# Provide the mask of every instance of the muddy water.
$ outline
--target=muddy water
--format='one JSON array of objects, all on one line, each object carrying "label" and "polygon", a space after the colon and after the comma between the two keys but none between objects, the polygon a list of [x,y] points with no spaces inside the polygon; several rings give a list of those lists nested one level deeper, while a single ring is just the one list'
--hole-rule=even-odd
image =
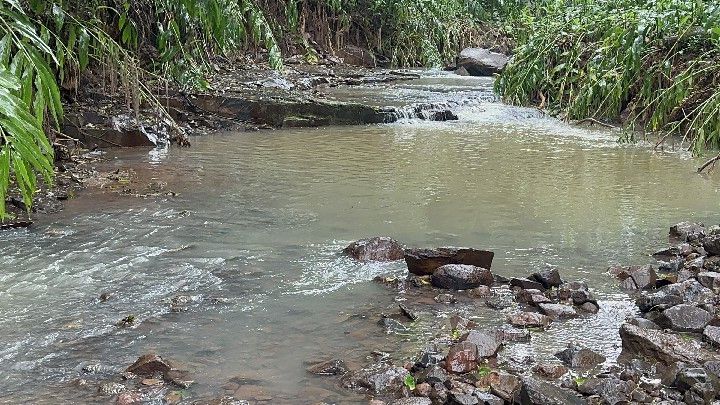
[{"label": "muddy water", "polygon": [[[514,108],[493,102],[489,80],[433,77],[397,85],[327,91],[332,97],[374,100],[380,105],[452,100],[460,120],[442,123],[407,120],[387,125],[214,135],[195,139],[191,149],[171,149],[167,154],[130,151],[112,152],[109,167],[133,167],[139,175],[165,182],[177,197],[121,198],[101,194],[72,201],[63,213],[44,219],[31,230],[0,234],[0,402],[18,403],[109,402],[112,398],[97,395],[98,383],[112,379],[142,353],[153,351],[170,358],[193,375],[197,384],[184,393],[193,399],[234,393],[238,398],[273,398],[267,403],[362,402],[365,397],[342,390],[333,379],[308,376],[303,369],[307,360],[340,357],[356,368],[371,359],[373,349],[389,352],[398,360],[412,355],[427,337],[448,332],[436,329],[437,320],[459,311],[486,324],[502,323],[502,313],[473,305],[415,307],[423,318],[406,336],[388,335],[376,323],[381,313],[396,312],[395,292],[370,280],[386,273],[404,275],[403,263],[358,265],[336,254],[351,240],[372,235],[390,235],[412,246],[459,245],[493,249],[497,254],[492,270],[507,276],[525,275],[544,265],[558,266],[566,279],[585,279],[598,295],[602,309],[597,316],[559,323],[546,332],[533,332],[533,344],[512,346],[503,352],[504,357],[548,356],[570,341],[582,342],[613,358],[618,352],[617,326],[635,308],[603,272],[610,263],[648,262],[647,253],[665,245],[663,234],[670,223],[687,219],[715,222],[720,202],[718,175],[700,176],[693,172],[699,163],[683,153],[653,153],[647,146],[616,144],[617,133],[571,127],[527,109]],[[171,310],[170,300],[177,295],[192,297],[180,312]],[[137,327],[117,328],[114,323],[131,314],[137,318]],[[112,294],[106,302],[98,299],[103,292]],[[234,377],[243,384],[227,384]]]}]

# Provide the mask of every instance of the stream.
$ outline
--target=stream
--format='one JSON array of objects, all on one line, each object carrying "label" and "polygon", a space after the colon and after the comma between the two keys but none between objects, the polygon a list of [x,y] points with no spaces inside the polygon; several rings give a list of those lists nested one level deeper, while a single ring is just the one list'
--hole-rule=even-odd
[{"label": "stream", "polygon": [[[600,302],[599,314],[558,323],[545,332],[533,331],[532,343],[511,345],[500,356],[550,357],[572,340],[602,352],[612,363],[621,349],[617,328],[637,308],[605,272],[612,263],[650,263],[648,254],[667,245],[667,227],[682,220],[718,222],[720,175],[696,175],[699,160],[682,151],[654,152],[650,145],[617,143],[620,132],[571,126],[530,109],[507,106],[496,101],[488,78],[465,78],[434,73],[409,82],[325,89],[329,98],[403,107],[416,103],[447,103],[460,119],[443,123],[404,118],[394,124],[213,134],[192,139],[192,148],[173,148],[163,153],[134,149],[108,151],[107,170],[132,167],[139,177],[164,182],[177,196],[142,198],[122,197],[93,189],[70,201],[63,212],[39,219],[31,229],[0,232],[0,403],[112,402],[114,398],[97,394],[98,383],[113,379],[144,352],[158,353],[189,371],[196,383],[185,391],[190,400],[228,395],[270,403],[367,403],[366,396],[341,388],[333,378],[312,376],[305,371],[308,361],[341,357],[354,369],[372,360],[372,351],[385,351],[399,361],[412,358],[429,338],[441,332],[447,317],[458,312],[485,324],[503,324],[503,312],[469,304],[416,306],[420,317],[407,334],[388,334],[377,324],[380,314],[397,312],[396,292],[372,279],[379,275],[405,276],[405,262],[360,264],[338,254],[350,241],[385,234],[413,247],[464,246],[494,250],[493,272],[506,276],[524,276],[551,264],[568,280],[586,280]],[[116,322],[129,315],[137,317],[134,327],[117,327]],[[170,304],[179,295],[187,302],[179,307]],[[162,391],[153,402],[161,403]]]}]

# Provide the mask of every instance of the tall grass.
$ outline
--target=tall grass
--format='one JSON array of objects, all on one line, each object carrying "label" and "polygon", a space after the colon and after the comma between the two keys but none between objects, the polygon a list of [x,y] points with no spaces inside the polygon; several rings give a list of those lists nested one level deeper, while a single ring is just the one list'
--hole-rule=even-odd
[{"label": "tall grass", "polygon": [[696,154],[706,149],[720,147],[720,92],[716,91],[720,83],[720,3],[702,0],[594,0],[560,1],[549,0],[537,5],[527,28],[527,37],[517,49],[511,62],[496,83],[496,88],[506,101],[517,104],[538,104],[557,114],[566,114],[571,120],[589,117],[622,122],[631,127],[653,132],[679,133]]}]

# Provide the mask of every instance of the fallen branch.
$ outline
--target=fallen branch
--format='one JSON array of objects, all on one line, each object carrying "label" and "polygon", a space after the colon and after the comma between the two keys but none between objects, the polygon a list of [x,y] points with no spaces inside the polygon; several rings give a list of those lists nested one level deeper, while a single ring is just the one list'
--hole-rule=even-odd
[{"label": "fallen branch", "polygon": [[718,155],[710,159],[697,169],[697,173],[701,173],[709,166],[710,166],[714,167],[715,163],[720,160],[720,152]]},{"label": "fallen branch", "polygon": [[576,124],[579,124],[587,122],[594,124],[595,124],[608,128],[613,129],[617,129],[617,127],[600,121],[594,118],[590,117],[589,117],[577,121]]}]

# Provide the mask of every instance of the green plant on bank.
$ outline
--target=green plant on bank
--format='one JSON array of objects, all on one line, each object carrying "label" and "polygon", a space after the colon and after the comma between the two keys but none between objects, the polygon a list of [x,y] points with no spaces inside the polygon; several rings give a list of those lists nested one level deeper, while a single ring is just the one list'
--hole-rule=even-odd
[{"label": "green plant on bank", "polygon": [[416,386],[416,381],[413,375],[412,374],[408,374],[404,379],[404,384],[407,388],[411,390],[415,390]]},{"label": "green plant on bank", "polygon": [[716,91],[720,83],[720,3],[703,0],[591,0],[565,1],[548,0],[534,4],[533,16],[529,20],[527,36],[516,50],[514,57],[496,83],[496,89],[506,101],[519,105],[538,104],[553,113],[564,113],[570,119],[594,118],[614,121],[621,120],[632,128],[665,133],[679,133],[695,154],[707,149],[720,147],[720,92]]}]

